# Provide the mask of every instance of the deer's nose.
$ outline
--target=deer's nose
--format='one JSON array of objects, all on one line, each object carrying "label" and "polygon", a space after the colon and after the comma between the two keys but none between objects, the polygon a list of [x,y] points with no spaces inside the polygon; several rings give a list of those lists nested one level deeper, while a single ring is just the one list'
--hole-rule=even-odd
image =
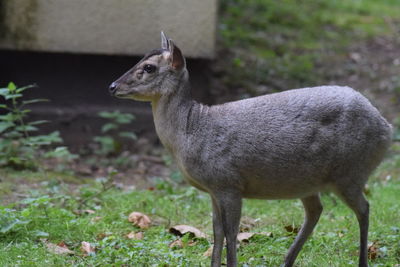
[{"label": "deer's nose", "polygon": [[115,82],[114,82],[110,85],[109,90],[109,92],[113,95],[118,87],[118,84]]}]

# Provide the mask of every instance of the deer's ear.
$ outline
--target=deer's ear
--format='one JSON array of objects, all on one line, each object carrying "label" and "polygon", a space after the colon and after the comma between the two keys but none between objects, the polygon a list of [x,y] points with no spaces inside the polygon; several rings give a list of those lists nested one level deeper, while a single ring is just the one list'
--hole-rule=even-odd
[{"label": "deer's ear", "polygon": [[167,38],[163,31],[161,31],[161,48],[167,50],[169,50],[169,43]]},{"label": "deer's ear", "polygon": [[180,49],[175,45],[171,39],[170,38],[168,42],[169,44],[169,50],[172,56],[172,67],[176,70],[182,70],[185,66],[185,60]]}]

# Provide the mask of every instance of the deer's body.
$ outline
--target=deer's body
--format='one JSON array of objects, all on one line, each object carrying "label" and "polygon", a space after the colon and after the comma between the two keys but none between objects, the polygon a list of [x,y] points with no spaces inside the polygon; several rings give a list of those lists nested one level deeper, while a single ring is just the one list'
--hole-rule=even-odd
[{"label": "deer's body", "polygon": [[[292,266],[297,255],[319,218],[322,209],[318,193],[328,190],[335,192],[356,213],[360,226],[360,266],[367,266],[368,203],[365,199],[362,192],[369,175],[382,159],[390,143],[391,135],[391,127],[387,122],[365,97],[348,87],[326,86],[298,89],[212,106],[204,106],[191,99],[189,91],[189,81],[183,58],[179,50],[165,39],[159,55],[146,57],[136,66],[113,84],[114,93],[118,96],[151,101],[156,129],[162,143],[173,155],[184,176],[190,184],[210,194],[213,202],[214,247],[211,266],[220,266],[223,240],[226,236],[228,266],[236,266],[236,238],[239,224],[242,198],[281,199],[298,198],[302,200],[306,213],[306,220],[298,236],[289,250],[285,260],[285,266]],[[151,85],[151,95],[141,89],[145,82],[139,82],[133,86],[129,75],[139,75],[142,81],[147,68],[146,64],[158,64],[160,74],[165,73],[158,84],[149,71],[149,80],[158,86]],[[168,73],[164,68],[172,65],[173,72]]]},{"label": "deer's body", "polygon": [[[195,102],[191,99],[174,95],[167,105],[153,103],[156,130],[162,142],[174,155],[183,174],[192,185],[211,194],[220,188],[231,188],[237,190],[246,198],[264,198],[268,199],[299,198],[334,187],[345,176],[349,175],[350,170],[359,174],[368,173],[378,164],[387,146],[387,123],[364,97],[349,87],[324,86],[293,90],[209,107]],[[367,177],[362,177],[358,183],[364,185]],[[381,152],[377,151],[377,147],[381,147]]]}]

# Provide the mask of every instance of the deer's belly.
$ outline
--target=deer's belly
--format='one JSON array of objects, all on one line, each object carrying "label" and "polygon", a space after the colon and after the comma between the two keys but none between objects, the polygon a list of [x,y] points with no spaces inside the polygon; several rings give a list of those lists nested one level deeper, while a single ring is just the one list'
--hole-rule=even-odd
[{"label": "deer's belly", "polygon": [[242,194],[243,198],[269,199],[288,199],[301,198],[315,194],[322,191],[326,191],[330,186],[327,184],[310,184],[306,182],[292,182],[288,183],[276,184],[269,182],[265,182],[263,183],[253,183],[243,189]]}]

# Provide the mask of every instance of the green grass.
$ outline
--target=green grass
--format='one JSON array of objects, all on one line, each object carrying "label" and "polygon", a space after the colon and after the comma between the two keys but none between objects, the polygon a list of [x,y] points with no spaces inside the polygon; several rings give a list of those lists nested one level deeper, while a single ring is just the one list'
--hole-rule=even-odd
[{"label": "green grass", "polygon": [[[60,182],[43,184],[41,188],[30,193],[32,197],[0,209],[0,228],[6,233],[0,234],[0,266],[138,266],[209,266],[210,259],[202,255],[212,243],[211,209],[209,196],[190,187],[178,187],[168,181],[159,181],[153,190],[132,191],[126,192],[115,189],[98,194],[101,190],[100,184],[83,185],[71,192]],[[250,240],[249,244],[241,244],[238,253],[239,262],[245,266],[278,266],[282,263],[284,255],[294,238],[293,234],[287,232],[284,227],[289,225],[300,226],[303,220],[303,211],[300,200],[282,201],[244,200],[243,217],[249,217],[256,220],[256,225],[249,232],[272,232],[272,237],[258,236]],[[305,245],[297,260],[297,266],[355,266],[357,261],[358,239],[358,226],[354,214],[341,202],[331,194],[325,194],[321,197],[325,209],[313,235]],[[387,167],[398,168],[400,161],[394,157],[388,160],[370,181],[368,195],[371,207],[369,240],[375,242],[380,249],[380,256],[370,262],[371,266],[393,266],[400,263],[400,181],[399,176],[386,178]],[[168,232],[168,228],[177,224],[186,224],[194,226],[208,234],[208,238],[200,240],[193,246],[188,245],[189,236],[183,237],[185,246],[179,249],[169,248],[169,244],[179,238]],[[141,230],[129,224],[127,217],[131,211],[139,211],[149,215],[154,223],[148,230]],[[70,256],[51,254],[40,238],[45,238],[52,243],[64,242],[75,254]],[[97,248],[94,254],[85,257],[80,250],[81,241],[89,242]],[[144,231],[144,240],[130,240],[125,237],[130,231]],[[76,215],[75,209],[92,209],[96,213]],[[11,224],[17,222],[6,232],[3,227]],[[84,206],[78,207],[84,198],[88,199]],[[100,215],[100,221],[93,220]]]},{"label": "green grass", "polygon": [[323,73],[318,72],[321,65],[327,65],[331,59],[343,56],[351,45],[361,41],[365,41],[376,36],[390,36],[397,35],[397,26],[400,21],[400,2],[395,0],[351,0],[347,1],[327,0],[311,0],[307,1],[287,0],[282,1],[268,0],[222,0],[220,10],[220,23],[219,28],[221,49],[225,55],[220,61],[224,62],[225,83],[229,87],[245,87],[248,94],[254,95],[266,93],[256,87],[262,83],[276,91],[311,85],[324,80]]}]

